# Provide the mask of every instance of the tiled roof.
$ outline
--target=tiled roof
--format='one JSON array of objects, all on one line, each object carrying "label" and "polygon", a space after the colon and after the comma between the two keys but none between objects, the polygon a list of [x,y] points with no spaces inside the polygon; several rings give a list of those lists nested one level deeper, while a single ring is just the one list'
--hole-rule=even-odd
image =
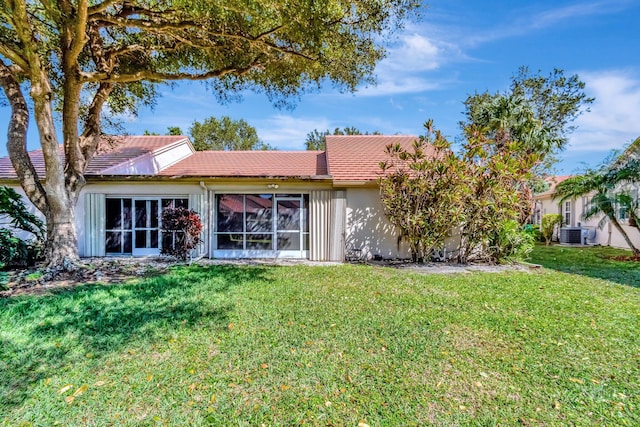
[{"label": "tiled roof", "polygon": [[[177,142],[185,140],[187,136],[104,136],[101,145],[101,151],[94,156],[86,171],[86,175],[99,175],[101,171],[152,152]],[[28,153],[40,178],[44,178],[44,157],[41,149],[32,151]],[[11,179],[17,177],[8,156],[0,159],[0,178]],[[64,157],[63,145],[59,145],[59,150],[60,156]]]},{"label": "tiled roof", "polygon": [[406,149],[410,148],[417,137],[409,135],[357,135],[355,136],[326,136],[326,143],[328,171],[335,181],[372,181],[381,176],[380,162],[387,160],[388,156],[385,151],[387,145],[398,143]]},{"label": "tiled roof", "polygon": [[226,177],[318,177],[327,175],[327,169],[325,153],[320,151],[202,151],[197,152],[183,160],[161,171],[159,175],[168,176]]}]

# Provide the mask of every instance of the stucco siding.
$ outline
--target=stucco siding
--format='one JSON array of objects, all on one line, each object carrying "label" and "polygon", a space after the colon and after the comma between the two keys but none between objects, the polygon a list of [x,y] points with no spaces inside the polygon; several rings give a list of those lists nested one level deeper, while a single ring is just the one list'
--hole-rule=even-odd
[{"label": "stucco siding", "polygon": [[369,259],[376,255],[386,258],[410,258],[409,246],[402,242],[398,243],[399,232],[385,217],[377,188],[349,188],[346,192],[346,219],[345,242],[347,248],[356,249],[361,249],[363,257]]}]

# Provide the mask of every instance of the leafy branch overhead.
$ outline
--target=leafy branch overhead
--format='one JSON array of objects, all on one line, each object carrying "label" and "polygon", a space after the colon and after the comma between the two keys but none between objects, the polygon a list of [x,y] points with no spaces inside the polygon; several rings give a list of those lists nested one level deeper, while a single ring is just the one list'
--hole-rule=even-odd
[{"label": "leafy branch overhead", "polygon": [[[140,104],[151,105],[156,101],[158,84],[187,80],[205,80],[218,100],[227,100],[247,88],[264,93],[277,104],[329,81],[342,90],[354,90],[360,83],[372,81],[375,65],[386,54],[382,44],[419,6],[411,0],[358,0],[347,2],[332,0],[290,2],[259,2],[243,0],[171,0],[159,2],[136,0],[62,0],[55,2],[29,2],[25,0],[0,1],[0,85],[12,110],[8,131],[8,152],[26,195],[43,214],[49,224],[47,258],[51,266],[73,264],[77,259],[74,206],[85,181],[84,172],[98,148],[105,112],[134,114]],[[31,110],[34,114],[46,167],[44,178],[38,175],[26,151],[26,134]],[[58,134],[62,135],[64,159],[58,153]],[[63,128],[56,130],[54,116],[57,112]]]}]

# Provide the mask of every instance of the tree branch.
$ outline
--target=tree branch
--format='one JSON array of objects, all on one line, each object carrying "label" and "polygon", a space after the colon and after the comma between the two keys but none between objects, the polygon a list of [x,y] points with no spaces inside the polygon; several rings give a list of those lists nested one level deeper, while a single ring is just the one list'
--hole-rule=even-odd
[{"label": "tree branch", "polygon": [[110,74],[102,72],[85,73],[81,73],[81,79],[83,83],[93,82],[110,83],[127,83],[145,80],[158,81],[169,80],[167,81],[184,80],[204,80],[222,77],[228,74],[243,75],[256,68],[260,65],[257,59],[245,68],[231,67],[227,67],[202,73],[183,73],[185,72],[171,73],[157,72],[150,70],[143,70],[135,73],[125,74]]},{"label": "tree branch", "polygon": [[110,7],[116,5],[116,4],[121,2],[121,0],[106,0],[101,3],[92,6],[88,8],[88,16],[90,17],[99,14],[103,12]]},{"label": "tree branch", "polygon": [[20,87],[19,83],[7,65],[0,59],[0,83],[11,106],[12,110],[7,138],[7,148],[13,167],[28,198],[44,214],[48,208],[45,191],[40,182],[38,175],[28,154],[26,147],[26,141],[29,118],[28,108]]}]

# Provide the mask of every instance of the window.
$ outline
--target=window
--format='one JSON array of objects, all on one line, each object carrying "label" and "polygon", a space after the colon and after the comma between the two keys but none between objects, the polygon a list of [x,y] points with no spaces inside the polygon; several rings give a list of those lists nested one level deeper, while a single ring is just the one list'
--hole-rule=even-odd
[{"label": "window", "polygon": [[160,217],[160,207],[188,207],[188,198],[153,198],[149,197],[115,198],[107,197],[106,201],[105,218],[105,250],[107,254],[132,254],[136,255],[153,254],[159,254],[161,245],[174,244],[179,237],[176,232],[163,234],[161,238],[162,242],[159,241]]},{"label": "window", "polygon": [[564,224],[569,227],[572,223],[572,222],[571,201],[566,201],[564,204],[564,209],[563,214]]},{"label": "window", "polygon": [[106,234],[105,239],[106,253],[132,253],[132,199],[116,199],[106,198]]},{"label": "window", "polygon": [[295,251],[308,250],[309,231],[308,226],[308,195],[296,194],[221,194],[216,197],[216,226],[215,233],[217,241],[216,250],[255,251]]}]

